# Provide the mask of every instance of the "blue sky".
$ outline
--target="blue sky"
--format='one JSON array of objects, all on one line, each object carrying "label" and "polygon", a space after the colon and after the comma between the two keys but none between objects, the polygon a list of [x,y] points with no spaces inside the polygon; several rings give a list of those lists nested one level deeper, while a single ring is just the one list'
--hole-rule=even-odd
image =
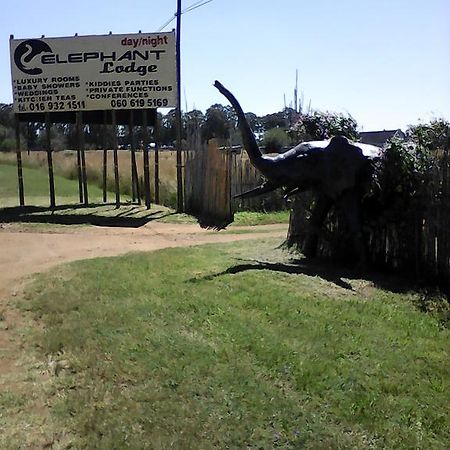
[{"label": "blue sky", "polygon": [[[245,110],[261,115],[278,111],[292,101],[297,68],[299,87],[306,106],[311,101],[311,108],[350,113],[364,130],[404,128],[408,125],[438,117],[450,118],[450,0],[287,0],[269,1],[247,0],[215,0],[182,16],[182,108],[206,110],[213,103],[227,103],[212,85],[217,78],[235,94]],[[0,102],[12,102],[9,57],[9,35],[14,34],[16,38],[48,37],[93,34],[144,32],[156,32],[175,12],[176,0],[144,1],[78,0],[74,2],[23,0],[19,2],[4,2],[0,20]],[[192,5],[197,0],[182,0],[183,9]],[[165,30],[175,27],[174,20]]]}]

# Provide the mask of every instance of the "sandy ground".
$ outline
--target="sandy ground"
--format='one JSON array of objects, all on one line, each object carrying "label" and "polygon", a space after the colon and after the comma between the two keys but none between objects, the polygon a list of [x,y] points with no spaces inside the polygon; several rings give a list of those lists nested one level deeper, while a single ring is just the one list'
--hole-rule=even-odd
[{"label": "sandy ground", "polygon": [[[47,270],[56,265],[64,262],[97,257],[118,255],[134,251],[151,251],[164,248],[244,240],[271,235],[281,237],[286,235],[282,225],[271,225],[252,227],[259,233],[229,234],[202,229],[197,224],[170,224],[153,222],[139,228],[104,227],[58,228],[41,231],[22,231],[16,226],[11,227],[4,225],[0,229],[0,300],[10,295],[15,283],[28,275]],[[233,230],[248,229],[250,227],[234,227]]]},{"label": "sandy ground", "polygon": [[[30,276],[36,273],[49,270],[53,267],[64,262],[98,257],[118,255],[134,251],[151,251],[165,248],[244,240],[261,237],[274,236],[286,236],[286,228],[282,224],[253,227],[258,233],[230,234],[201,229],[197,224],[182,225],[151,222],[139,228],[103,227],[65,227],[45,228],[45,231],[27,231],[19,225],[0,224],[0,377],[14,368],[14,358],[10,355],[17,355],[20,345],[20,340],[17,333],[22,325],[22,318],[14,304],[14,300],[22,290]],[[247,227],[233,227],[233,230],[244,229]]]}]

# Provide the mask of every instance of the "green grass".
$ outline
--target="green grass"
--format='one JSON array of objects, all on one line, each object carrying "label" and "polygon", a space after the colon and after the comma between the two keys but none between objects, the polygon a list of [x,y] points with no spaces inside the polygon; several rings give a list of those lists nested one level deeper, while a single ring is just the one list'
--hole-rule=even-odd
[{"label": "green grass", "polygon": [[[46,171],[42,169],[24,167],[23,171],[25,198],[25,205],[44,206],[49,206],[49,192],[48,175]],[[96,205],[87,208],[77,207],[61,211],[35,212],[30,213],[37,221],[36,217],[50,215],[56,220],[57,216],[68,215],[94,215],[100,217],[106,217],[123,216],[124,208],[128,208],[127,215],[131,218],[143,218],[147,213],[145,207],[132,206],[125,206],[116,211],[110,204],[103,206]],[[17,170],[15,166],[10,164],[0,164],[0,208],[17,206],[19,202],[18,197]],[[239,212],[235,214],[235,219],[231,226],[249,226],[280,223],[287,223],[289,219],[289,211],[267,213],[253,212]],[[79,204],[78,181],[65,178],[61,176],[55,175],[56,205]],[[176,214],[172,209],[158,205],[153,204],[150,212],[155,220],[171,223],[197,223],[197,219],[187,214]],[[102,199],[102,190],[93,183],[89,183],[88,190],[90,203],[100,203]],[[130,195],[121,195],[122,202],[130,202]],[[114,193],[109,192],[108,197],[110,202],[115,200]]]},{"label": "green grass", "polygon": [[263,212],[244,211],[235,213],[235,219],[232,225],[239,226],[252,226],[257,225],[276,224],[289,223],[290,210],[284,210],[283,211]]},{"label": "green grass", "polygon": [[[23,169],[24,188],[25,204],[32,205],[49,205],[49,186],[48,175],[44,170],[25,167]],[[17,169],[14,165],[0,164],[0,207],[6,207],[15,206],[19,205],[18,194]],[[56,204],[74,203],[79,202],[78,187],[78,182],[56,175],[55,174],[54,179],[56,198]],[[102,190],[95,186],[90,185],[88,190],[90,202],[99,202],[102,198]]]},{"label": "green grass", "polygon": [[[83,261],[40,276],[23,301],[23,308],[31,310],[38,323],[26,333],[25,349],[42,361],[51,361],[53,376],[47,389],[50,418],[39,426],[44,430],[66,430],[60,441],[75,448],[198,449],[224,448],[241,449],[345,449],[433,449],[448,448],[449,334],[434,318],[412,307],[415,296],[385,291],[364,280],[346,280],[354,289],[348,290],[320,277],[286,273],[280,265],[266,271],[250,260],[250,267],[241,257],[286,262],[286,256],[274,248],[279,243],[269,239],[222,245],[213,245]],[[27,399],[8,395],[1,401],[4,435],[2,448],[13,448],[18,442],[10,420],[33,427],[33,419],[28,412]]]}]

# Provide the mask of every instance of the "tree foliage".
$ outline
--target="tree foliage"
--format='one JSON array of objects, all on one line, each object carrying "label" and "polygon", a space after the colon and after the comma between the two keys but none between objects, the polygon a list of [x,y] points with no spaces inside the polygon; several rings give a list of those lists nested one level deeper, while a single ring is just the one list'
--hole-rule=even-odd
[{"label": "tree foliage", "polygon": [[323,140],[328,139],[336,135],[342,135],[351,140],[358,140],[357,122],[352,116],[348,116],[338,113],[314,111],[313,113],[302,114],[298,120],[289,130],[289,134],[294,141]]},{"label": "tree foliage", "polygon": [[431,123],[422,123],[410,126],[407,131],[408,138],[417,145],[430,151],[438,149],[442,149],[450,147],[450,124],[447,120],[440,118],[442,119],[434,119],[429,122]]},{"label": "tree foliage", "polygon": [[405,218],[405,210],[413,208],[424,207],[423,200],[428,194],[433,167],[440,157],[438,150],[448,149],[450,133],[449,122],[442,119],[435,119],[427,123],[422,123],[409,127],[406,134],[408,139],[404,141],[394,138],[388,142],[376,167],[376,175],[373,187],[373,193],[383,210],[383,215],[388,215],[390,220],[399,222]]},{"label": "tree foliage", "polygon": [[202,135],[205,140],[208,140],[212,138],[223,139],[228,139],[230,136],[230,131],[233,127],[233,123],[231,119],[230,121],[231,116],[229,110],[221,104],[215,104],[206,110],[205,119],[202,128]]}]

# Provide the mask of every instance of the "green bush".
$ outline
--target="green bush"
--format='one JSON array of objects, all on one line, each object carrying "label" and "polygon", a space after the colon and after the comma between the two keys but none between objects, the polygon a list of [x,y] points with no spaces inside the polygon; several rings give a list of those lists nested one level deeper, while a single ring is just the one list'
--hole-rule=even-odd
[{"label": "green bush", "polygon": [[290,142],[290,138],[285,130],[281,128],[272,128],[265,132],[263,139],[263,144],[265,148],[265,153],[279,153],[282,149],[284,147],[288,146]]},{"label": "green bush", "polygon": [[16,142],[15,139],[9,138],[5,138],[4,140],[0,142],[0,150],[7,151],[14,151],[16,146]]},{"label": "green bush", "polygon": [[430,151],[447,148],[450,148],[450,123],[444,119],[434,119],[427,123],[410,126],[407,132],[409,139],[417,145]]},{"label": "green bush", "polygon": [[413,202],[421,202],[425,194],[430,180],[433,161],[431,154],[426,148],[401,141],[397,139],[393,139],[388,142],[383,153],[382,157],[376,166],[373,190],[379,201],[385,210],[389,211],[391,216],[404,217],[405,209],[411,206]]}]

